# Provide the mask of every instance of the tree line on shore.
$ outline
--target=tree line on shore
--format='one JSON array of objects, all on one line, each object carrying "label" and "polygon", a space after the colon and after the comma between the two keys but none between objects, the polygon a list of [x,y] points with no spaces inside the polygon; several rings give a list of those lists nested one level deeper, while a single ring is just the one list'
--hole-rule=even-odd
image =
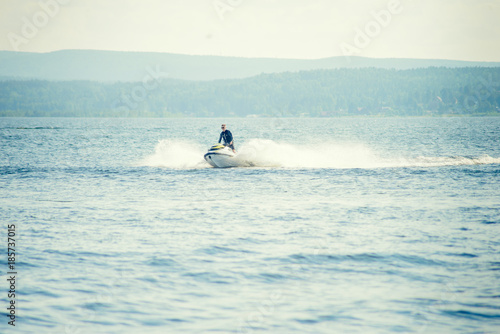
[{"label": "tree line on shore", "polygon": [[378,116],[465,115],[500,115],[500,68],[483,68],[479,67],[451,68],[440,67],[408,70],[394,70],[370,68],[354,69],[319,70],[260,75],[245,79],[206,81],[188,81],[150,77],[140,82],[103,83],[86,81],[0,80],[0,116],[111,117],[175,117],[179,116],[198,117],[295,117],[299,116],[326,117],[367,115]]}]

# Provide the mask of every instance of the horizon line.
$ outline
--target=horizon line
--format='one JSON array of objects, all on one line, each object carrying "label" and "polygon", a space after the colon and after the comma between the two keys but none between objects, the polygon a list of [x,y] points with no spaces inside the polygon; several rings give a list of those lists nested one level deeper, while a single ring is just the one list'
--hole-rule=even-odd
[{"label": "horizon line", "polygon": [[38,54],[47,54],[68,51],[85,51],[106,52],[125,53],[158,54],[165,54],[185,56],[202,57],[238,58],[245,59],[264,59],[287,60],[299,60],[312,61],[329,59],[334,58],[347,58],[374,59],[387,60],[391,59],[404,60],[440,61],[472,62],[481,63],[500,63],[500,60],[495,61],[481,60],[446,59],[444,58],[418,58],[396,57],[378,57],[356,56],[346,56],[340,55],[317,58],[295,58],[269,57],[267,56],[257,57],[237,56],[229,55],[201,54],[190,54],[169,52],[157,51],[142,51],[120,50],[90,49],[60,49],[49,51],[20,51],[0,49],[0,52],[25,53]]}]

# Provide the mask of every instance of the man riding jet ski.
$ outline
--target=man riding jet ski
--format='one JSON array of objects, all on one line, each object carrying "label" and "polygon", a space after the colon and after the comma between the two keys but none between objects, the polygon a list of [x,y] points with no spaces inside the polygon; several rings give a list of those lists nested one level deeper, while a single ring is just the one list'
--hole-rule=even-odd
[{"label": "man riding jet ski", "polygon": [[[222,168],[231,167],[235,167],[239,166],[239,162],[234,158],[236,154],[234,147],[233,141],[233,137],[230,131],[226,129],[226,125],[223,123],[221,127],[222,131],[219,140],[219,144],[212,146],[209,150],[204,156],[205,160],[212,166]],[[220,144],[223,139],[224,145]]]},{"label": "man riding jet ski", "polygon": [[233,153],[236,153],[233,143],[233,138],[232,133],[228,130],[226,128],[226,124],[222,124],[221,128],[222,130],[218,143],[221,143],[221,140],[224,140],[224,145],[229,147],[232,149]]}]

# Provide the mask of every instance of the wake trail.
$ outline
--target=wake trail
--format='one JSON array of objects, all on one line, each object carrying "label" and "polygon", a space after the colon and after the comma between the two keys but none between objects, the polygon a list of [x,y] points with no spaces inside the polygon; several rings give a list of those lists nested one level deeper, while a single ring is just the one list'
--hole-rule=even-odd
[{"label": "wake trail", "polygon": [[[495,158],[488,155],[484,155],[473,157],[456,156],[444,157],[426,157],[428,156],[384,158],[365,145],[357,143],[337,143],[333,142],[316,145],[308,144],[292,144],[263,139],[251,139],[241,145],[236,158],[242,167],[268,167],[291,168],[323,168],[346,169],[355,168],[370,169],[377,168],[430,167],[472,165],[500,164],[500,158]],[[197,169],[210,167],[203,157],[207,149],[201,145],[179,140],[167,139],[159,141],[155,148],[155,152],[138,163],[139,166],[162,167],[177,169]]]}]

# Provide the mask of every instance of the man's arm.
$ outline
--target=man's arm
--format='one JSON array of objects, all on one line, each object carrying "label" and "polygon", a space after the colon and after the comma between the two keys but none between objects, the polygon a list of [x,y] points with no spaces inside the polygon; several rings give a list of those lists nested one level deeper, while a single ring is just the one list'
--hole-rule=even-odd
[{"label": "man's arm", "polygon": [[220,143],[221,142],[223,133],[221,131],[220,137],[218,143]]}]

